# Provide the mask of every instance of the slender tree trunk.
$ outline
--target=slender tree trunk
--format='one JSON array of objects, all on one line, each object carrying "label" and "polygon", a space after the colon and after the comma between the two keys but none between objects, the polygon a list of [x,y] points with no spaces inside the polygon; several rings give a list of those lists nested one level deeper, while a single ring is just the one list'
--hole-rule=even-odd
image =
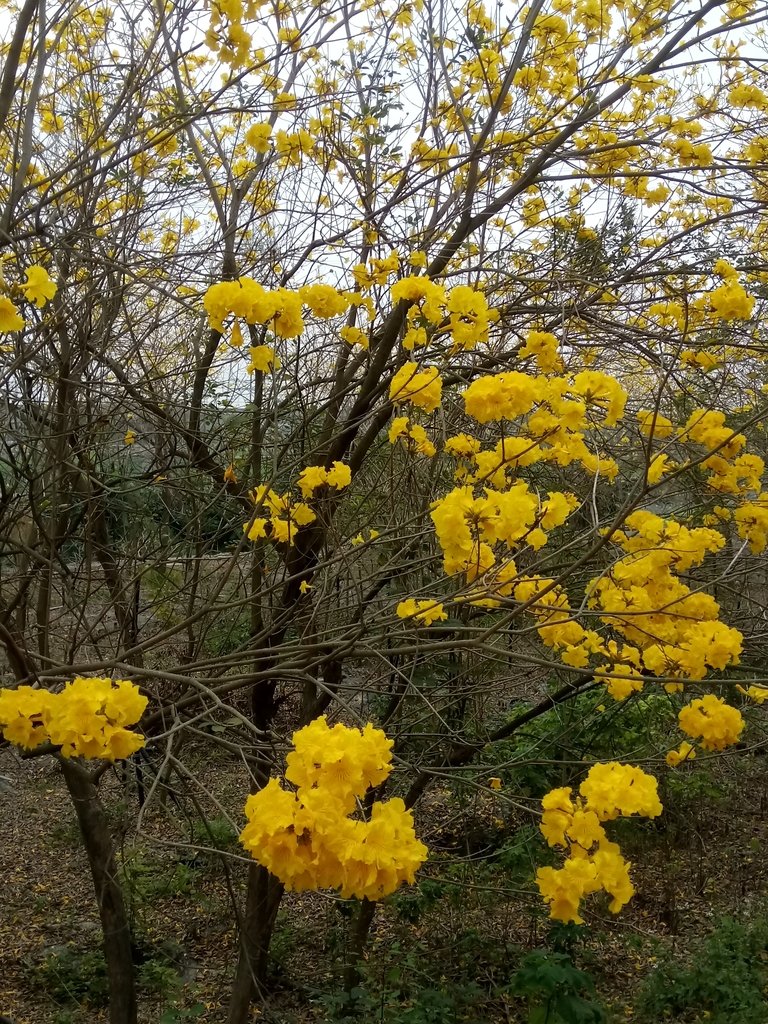
[{"label": "slender tree trunk", "polygon": [[278,910],[284,889],[283,885],[263,867],[255,863],[249,866],[245,915],[240,925],[240,952],[237,969],[231,995],[227,1024],[244,1024],[248,1019],[252,999],[263,994],[266,981],[269,947]]},{"label": "slender tree trunk", "polygon": [[377,902],[363,898],[352,921],[347,949],[343,980],[344,990],[349,1000],[349,1011],[353,1013],[355,1000],[353,994],[360,981],[360,966],[376,911]]},{"label": "slender tree trunk", "polygon": [[109,983],[109,1024],[136,1024],[137,1018],[136,994],[129,922],[121,888],[118,882],[114,848],[103,805],[87,770],[75,760],[60,758],[61,769],[75,809],[94,884],[102,928],[103,944]]},{"label": "slender tree trunk", "polygon": [[[230,1000],[227,1024],[246,1024],[252,999],[263,994],[266,980],[269,948],[277,913],[284,890],[283,885],[263,867],[254,863],[250,865],[248,873],[245,914],[238,923],[240,946],[238,964]],[[252,720],[259,730],[266,734],[272,724],[277,708],[274,683],[262,682],[252,687],[251,702]],[[261,751],[254,772],[252,792],[256,792],[263,788],[269,780],[271,763],[266,751]]]}]

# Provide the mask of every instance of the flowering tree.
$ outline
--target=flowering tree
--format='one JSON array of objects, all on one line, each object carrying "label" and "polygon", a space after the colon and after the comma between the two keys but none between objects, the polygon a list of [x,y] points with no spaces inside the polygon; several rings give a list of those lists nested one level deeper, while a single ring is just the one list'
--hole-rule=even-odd
[{"label": "flowering tree", "polygon": [[[766,10],[755,2],[541,3],[510,9],[428,3],[154,4],[27,4],[15,14],[0,82],[3,436],[0,535],[4,556],[0,634],[17,697],[3,697],[5,739],[59,757],[83,827],[100,902],[107,885],[119,935],[128,933],[112,868],[115,857],[93,773],[69,755],[126,757],[133,741],[104,749],[87,729],[33,734],[71,676],[118,675],[139,684],[150,702],[139,723],[151,748],[180,763],[182,739],[206,720],[231,722],[208,741],[245,753],[252,792],[244,841],[252,853],[228,1021],[241,1024],[265,978],[270,937],[284,885],[331,886],[363,898],[351,942],[350,985],[378,896],[394,888],[338,850],[339,836],[407,835],[412,857],[388,869],[395,884],[412,877],[421,855],[408,816],[433,779],[465,769],[484,777],[484,752],[552,709],[590,693],[624,703],[649,686],[666,689],[684,737],[678,750],[659,752],[659,768],[734,745],[745,733],[741,710],[717,694],[723,682],[739,682],[745,702],[768,697],[760,672],[758,557],[768,542],[768,500],[764,487],[762,294],[768,99],[757,77]],[[659,814],[655,785],[638,768],[612,763],[545,797],[541,831],[568,854],[563,869],[541,869],[538,884],[555,917],[578,922],[583,897],[605,888],[617,911],[633,892],[625,864],[602,824],[622,814]],[[311,737],[323,715],[385,727],[400,754],[402,804],[381,803],[383,760],[341,795],[326,785],[316,794],[290,762],[283,790],[276,741]],[[111,975],[113,1024],[136,1020],[130,969]],[[426,687],[424,670],[446,655],[451,669]],[[502,710],[510,696],[528,701],[516,715]],[[536,693],[526,685],[532,667],[543,674]],[[267,799],[284,815],[260,817]],[[343,741],[329,765],[346,764]]]}]

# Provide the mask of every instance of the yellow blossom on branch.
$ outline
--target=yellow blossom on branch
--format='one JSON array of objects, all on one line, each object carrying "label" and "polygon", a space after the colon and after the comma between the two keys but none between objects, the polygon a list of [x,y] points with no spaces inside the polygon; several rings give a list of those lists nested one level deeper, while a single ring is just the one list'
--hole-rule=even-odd
[{"label": "yellow blossom on branch", "polygon": [[609,908],[615,914],[628,902],[634,892],[629,873],[630,865],[623,858],[617,845],[609,841],[602,823],[623,816],[639,815],[653,818],[662,812],[655,779],[635,766],[612,763],[593,765],[579,788],[579,795],[574,798],[570,786],[553,790],[542,799],[543,813],[540,828],[549,845],[567,848],[569,854],[561,869],[547,867],[538,869],[536,881],[542,896],[547,901],[552,919],[582,923],[579,905],[585,896],[604,889],[612,898]]},{"label": "yellow blossom on branch", "polygon": [[288,889],[297,891],[337,887],[343,896],[378,900],[395,891],[402,883],[415,881],[415,872],[427,857],[427,848],[415,838],[412,816],[400,798],[372,802],[369,821],[352,818],[357,802],[370,786],[380,785],[390,774],[392,741],[370,723],[360,730],[337,724],[330,728],[324,716],[293,734],[294,750],[287,756],[286,780],[296,787],[296,792],[284,790],[276,779],[271,779],[265,788],[249,798],[246,805],[247,824],[239,837],[246,850],[283,882]]},{"label": "yellow blossom on branch", "polygon": [[253,124],[245,133],[245,141],[256,153],[263,154],[269,152],[269,145],[272,132],[272,126],[267,122]]},{"label": "yellow blossom on branch", "polygon": [[64,757],[102,758],[111,761],[125,758],[144,746],[144,738],[126,728],[139,720],[148,702],[135,684],[125,680],[77,677],[58,694],[22,685],[16,689],[0,689],[0,730],[8,741],[31,750],[47,741],[60,748]]},{"label": "yellow blossom on branch", "polygon": [[25,270],[26,282],[19,285],[28,301],[34,302],[39,309],[45,306],[48,301],[54,297],[57,291],[57,285],[51,280],[46,269],[39,265],[32,265]]},{"label": "yellow blossom on branch", "polygon": [[308,466],[299,475],[297,482],[304,498],[311,497],[318,488],[326,485],[340,491],[351,484],[351,468],[343,462],[337,461],[328,469],[322,466]]},{"label": "yellow blossom on branch", "polygon": [[14,303],[6,296],[0,296],[0,333],[15,331],[20,330],[25,326],[25,322]]},{"label": "yellow blossom on branch", "polygon": [[419,370],[417,363],[409,361],[403,364],[392,379],[389,390],[390,400],[395,404],[410,403],[429,412],[433,412],[440,404],[441,399],[442,383],[438,369],[434,367],[429,367],[424,370]]},{"label": "yellow blossom on branch", "polygon": [[731,707],[721,698],[709,694],[692,702],[679,711],[678,719],[680,727],[688,736],[699,741],[704,750],[720,751],[737,743],[745,724],[742,716],[738,709]]},{"label": "yellow blossom on branch", "polygon": [[279,369],[281,365],[281,361],[271,346],[267,345],[259,345],[249,349],[250,357],[250,361],[246,368],[247,372],[251,374],[255,372],[264,373],[270,373]]},{"label": "yellow blossom on branch", "polygon": [[447,616],[441,603],[430,599],[420,600],[410,598],[400,602],[397,606],[396,613],[400,619],[414,619],[422,625],[428,626],[437,621],[447,620]]}]

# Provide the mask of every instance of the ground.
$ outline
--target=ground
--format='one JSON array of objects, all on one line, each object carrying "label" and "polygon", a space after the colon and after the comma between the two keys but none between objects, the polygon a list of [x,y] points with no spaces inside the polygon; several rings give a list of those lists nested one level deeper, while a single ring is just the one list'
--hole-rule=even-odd
[{"label": "ground", "polygon": [[[680,960],[727,915],[746,921],[764,918],[768,904],[768,864],[761,855],[768,833],[768,758],[743,753],[735,760],[716,758],[665,776],[661,786],[666,810],[658,822],[620,823],[616,837],[634,864],[635,898],[618,917],[598,900],[589,905],[585,928],[575,940],[567,929],[556,943],[530,879],[546,854],[522,805],[507,794],[478,789],[470,800],[449,784],[429,791],[421,816],[423,833],[433,851],[419,888],[405,889],[378,912],[364,971],[366,1017],[390,1023],[529,1021],[529,1008],[507,985],[526,953],[535,948],[568,948],[575,964],[594,978],[599,999],[616,1021],[637,1021],[635,998],[664,964]],[[104,795],[117,836],[133,914],[140,971],[142,1024],[167,1024],[192,1018],[208,1024],[222,1023],[236,950],[229,890],[240,892],[245,865],[226,814],[237,824],[246,780],[236,759],[206,765],[206,787],[217,794],[220,806],[203,807],[211,823],[209,834],[185,818],[191,808],[183,798],[145,812],[140,837],[123,831],[136,818],[135,789],[110,770],[103,778]],[[47,758],[20,761],[8,748],[0,752],[0,771],[11,785],[0,793],[0,869],[4,881],[0,925],[0,1010],[20,1024],[98,1024],[105,1019],[98,919],[75,821],[54,760]],[[331,893],[288,896],[281,910],[274,939],[273,993],[253,1018],[278,1024],[331,1020],[336,1012],[348,906]],[[708,1019],[684,1014],[663,1019],[690,1021]],[[754,1019],[735,1015],[730,1024]]]}]

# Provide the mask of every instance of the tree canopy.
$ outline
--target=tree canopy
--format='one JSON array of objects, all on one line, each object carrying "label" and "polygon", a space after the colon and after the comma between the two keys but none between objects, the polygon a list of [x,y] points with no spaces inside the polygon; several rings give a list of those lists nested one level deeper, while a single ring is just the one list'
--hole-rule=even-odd
[{"label": "tree canopy", "polygon": [[[191,740],[241,757],[252,855],[228,1022],[242,1024],[266,976],[270,937],[284,885],[360,895],[347,980],[351,989],[376,901],[418,869],[419,800],[437,779],[487,787],[495,749],[533,722],[555,733],[559,710],[576,702],[591,719],[659,693],[680,741],[637,767],[630,748],[609,759],[588,749],[564,782],[527,806],[562,861],[539,869],[538,886],[553,918],[579,923],[589,894],[605,889],[616,913],[633,895],[627,865],[604,825],[620,816],[661,814],[655,778],[699,757],[763,743],[767,514],[765,478],[768,94],[764,71],[768,6],[752,0],[492,3],[246,0],[6,4],[0,96],[0,389],[4,429],[0,441],[0,635],[10,684],[0,695],[5,740],[59,760],[79,815],[106,930],[125,919],[98,784],[111,760],[140,757],[123,727],[132,725],[158,763],[149,801],[157,800]],[[309,729],[321,730],[329,764],[346,771],[367,735],[380,761],[349,790],[290,771]],[[407,867],[368,860],[369,878],[352,884],[338,836],[411,851]],[[128,946],[109,956],[113,1024],[137,1020]],[[392,739],[394,761],[381,753],[380,729]]]}]

